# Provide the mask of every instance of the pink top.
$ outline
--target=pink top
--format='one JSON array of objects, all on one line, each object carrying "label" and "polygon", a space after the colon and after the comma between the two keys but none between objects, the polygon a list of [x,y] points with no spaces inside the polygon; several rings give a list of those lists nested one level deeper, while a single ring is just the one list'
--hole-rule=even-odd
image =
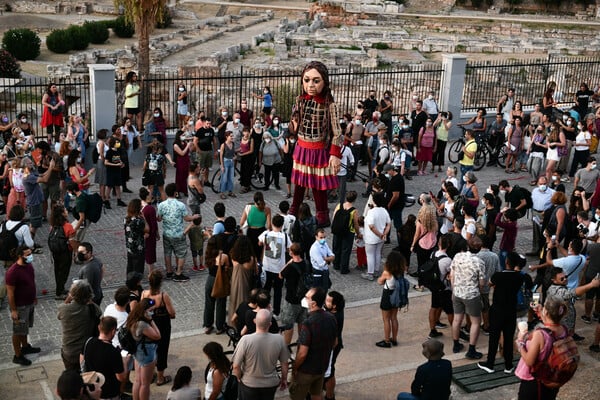
[{"label": "pink top", "polygon": [[[536,379],[531,373],[531,367],[527,366],[525,362],[523,357],[521,357],[515,370],[515,376],[523,380],[530,381]],[[537,362],[541,361],[545,359],[549,354],[551,350],[553,343],[551,340],[548,340],[548,335],[543,333],[544,339],[544,347],[538,355]],[[526,350],[529,342],[530,341],[526,341],[525,346]]]}]

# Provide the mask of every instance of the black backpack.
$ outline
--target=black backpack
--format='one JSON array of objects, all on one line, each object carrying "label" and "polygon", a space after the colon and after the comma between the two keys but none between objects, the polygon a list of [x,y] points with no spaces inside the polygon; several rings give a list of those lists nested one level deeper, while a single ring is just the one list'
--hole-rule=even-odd
[{"label": "black backpack", "polygon": [[294,262],[294,266],[299,274],[298,285],[296,291],[296,299],[300,300],[305,296],[309,289],[313,287],[313,276],[311,272],[312,267],[305,262],[303,268],[301,269],[296,268]]},{"label": "black backpack", "polygon": [[121,349],[128,352],[130,354],[136,354],[138,342],[134,338],[130,330],[127,327],[125,322],[118,330],[117,334]]},{"label": "black backpack", "polygon": [[94,146],[94,148],[92,152],[92,161],[95,165],[96,164],[99,158],[99,154],[98,151],[97,146]]},{"label": "black backpack", "polygon": [[48,236],[48,246],[51,252],[57,254],[69,251],[68,246],[68,241],[65,234],[63,226],[53,227],[51,231]]},{"label": "black backpack", "polygon": [[97,223],[101,217],[104,203],[101,196],[97,192],[87,196],[86,202],[87,200],[86,218],[93,223]]},{"label": "black backpack", "polygon": [[519,216],[519,218],[525,216],[527,210],[532,208],[533,207],[532,194],[528,189],[515,185],[516,186],[512,189],[515,190],[519,190],[523,197],[525,198],[526,202],[526,207],[518,210]]},{"label": "black backpack", "polygon": [[[239,383],[237,377],[233,373],[233,365],[231,365],[229,373],[227,383],[221,388],[221,392],[223,395],[224,400],[238,400],[238,390]],[[211,365],[210,360],[206,367],[204,373],[204,377],[206,383],[207,381],[208,375]]]},{"label": "black backpack", "polygon": [[11,229],[7,229],[7,220],[1,225],[2,229],[0,233],[0,261],[16,261],[15,252],[19,245],[18,241],[15,234],[22,226],[26,225],[25,222],[20,222]]},{"label": "black backpack", "polygon": [[434,256],[418,267],[418,271],[419,277],[419,282],[433,292],[436,291],[440,291],[445,288],[444,284],[441,279],[441,274],[439,268],[439,260],[448,257],[446,254],[444,254],[437,257]]},{"label": "black backpack", "polygon": [[331,226],[331,232],[336,235],[342,235],[348,233],[349,231],[350,224],[352,212],[356,209],[353,207],[347,210],[341,207],[335,212]]},{"label": "black backpack", "polygon": [[315,233],[313,224],[304,223],[297,218],[292,228],[292,242],[296,242],[301,244],[303,251],[308,251],[315,240]]}]

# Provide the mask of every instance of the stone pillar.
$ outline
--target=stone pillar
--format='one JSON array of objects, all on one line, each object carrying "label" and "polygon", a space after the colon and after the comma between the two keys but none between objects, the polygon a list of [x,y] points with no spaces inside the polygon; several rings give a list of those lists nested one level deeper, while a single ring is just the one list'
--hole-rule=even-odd
[{"label": "stone pillar", "polygon": [[460,128],[456,127],[456,123],[460,121],[461,116],[463,92],[465,80],[466,64],[467,59],[464,55],[458,54],[444,54],[442,63],[444,71],[442,75],[440,102],[440,109],[451,112],[453,116],[453,125],[449,133],[449,140],[457,139],[461,136],[461,132]]},{"label": "stone pillar", "polygon": [[89,64],[90,82],[91,112],[91,134],[95,136],[98,130],[103,129],[111,130],[112,126],[115,122],[116,100],[115,77],[115,66],[108,64]]}]

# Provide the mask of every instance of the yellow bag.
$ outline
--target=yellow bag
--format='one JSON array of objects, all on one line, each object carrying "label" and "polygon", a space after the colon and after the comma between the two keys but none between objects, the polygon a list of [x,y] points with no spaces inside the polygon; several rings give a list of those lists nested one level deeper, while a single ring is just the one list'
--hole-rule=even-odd
[{"label": "yellow bag", "polygon": [[590,150],[590,154],[594,154],[597,152],[599,141],[598,137],[594,135],[592,135],[591,139]]}]

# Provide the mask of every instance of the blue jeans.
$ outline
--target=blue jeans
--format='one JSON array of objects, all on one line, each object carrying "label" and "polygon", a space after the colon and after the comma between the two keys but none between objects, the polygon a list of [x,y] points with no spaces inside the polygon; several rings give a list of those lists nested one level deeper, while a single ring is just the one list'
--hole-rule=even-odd
[{"label": "blue jeans", "polygon": [[498,254],[499,258],[500,268],[501,266],[502,270],[506,269],[506,267],[505,266],[508,253],[508,251],[504,250],[500,250]]},{"label": "blue jeans", "polygon": [[459,191],[462,190],[463,185],[464,187],[464,182],[463,178],[467,172],[472,171],[473,169],[473,165],[467,166],[461,164],[460,167],[461,176],[459,180]]},{"label": "blue jeans", "polygon": [[406,392],[402,392],[398,394],[397,399],[398,400],[419,400],[419,398],[410,393]]},{"label": "blue jeans", "polygon": [[221,174],[220,185],[220,193],[233,192],[234,166],[233,159],[224,158],[223,160],[224,170]]}]

